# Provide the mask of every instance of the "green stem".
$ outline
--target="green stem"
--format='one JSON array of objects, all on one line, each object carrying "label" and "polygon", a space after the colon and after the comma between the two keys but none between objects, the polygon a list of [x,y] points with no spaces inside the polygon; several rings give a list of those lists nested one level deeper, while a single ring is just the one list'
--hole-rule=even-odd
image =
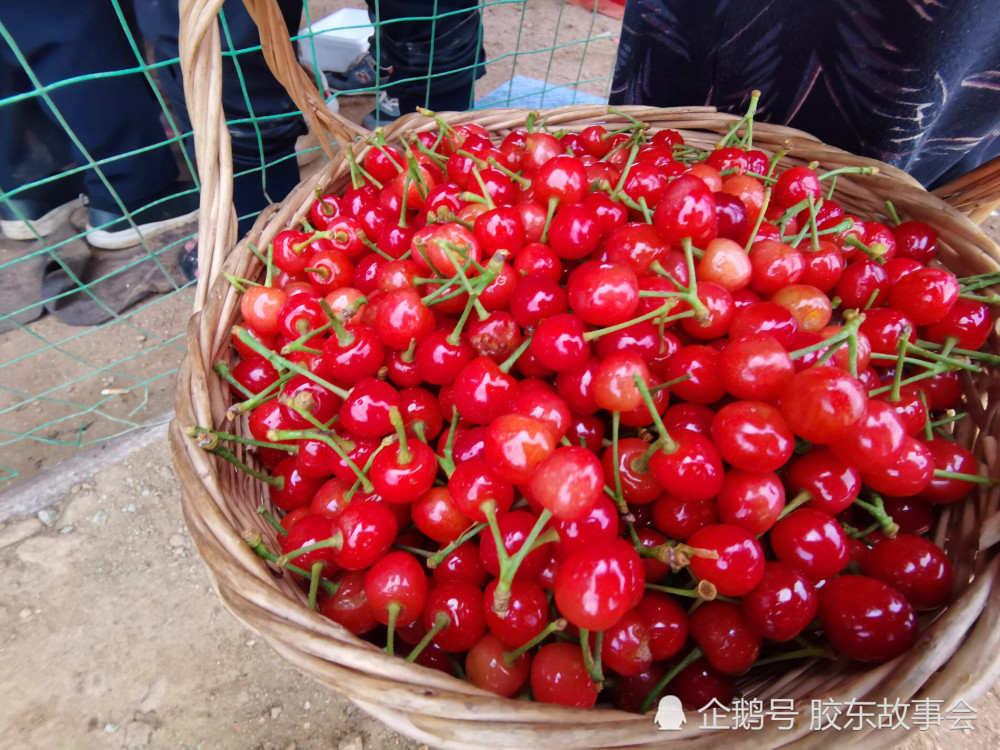
[{"label": "green stem", "polygon": [[427,561],[427,567],[432,570],[437,567],[460,546],[479,535],[488,525],[487,523],[477,523],[465,531],[456,539],[451,541],[448,545],[430,556]]},{"label": "green stem", "polygon": [[564,631],[568,624],[565,619],[561,618],[551,622],[538,634],[533,638],[518,648],[505,652],[503,656],[503,660],[508,666],[512,666],[519,657],[526,653],[549,637],[552,633]]},{"label": "green stem", "polygon": [[287,531],[274,517],[266,508],[264,505],[260,505],[255,511],[273,528],[281,535],[287,535]]},{"label": "green stem", "polygon": [[324,561],[315,561],[311,567],[310,576],[310,585],[308,595],[308,607],[311,611],[316,609],[316,600],[321,574],[325,566]]},{"label": "green stem", "polygon": [[394,656],[394,639],[397,619],[402,606],[397,601],[390,601],[387,606],[387,634],[386,653],[391,656]]},{"label": "green stem", "polygon": [[436,615],[434,624],[427,632],[406,658],[407,662],[414,662],[440,631],[451,624],[450,615],[440,610]]},{"label": "green stem", "polygon": [[[242,532],[242,538],[255,553],[261,558],[276,564],[278,557],[264,546],[260,533],[253,529],[247,529]],[[338,591],[340,584],[323,579],[319,583],[327,594],[332,595]],[[311,572],[291,564],[282,566],[287,570],[305,578],[310,577]]]},{"label": "green stem", "polygon": [[643,702],[640,707],[640,713],[644,714],[649,711],[652,704],[656,698],[677,675],[699,658],[703,656],[703,652],[700,648],[696,647],[680,662],[676,665],[657,683]]}]

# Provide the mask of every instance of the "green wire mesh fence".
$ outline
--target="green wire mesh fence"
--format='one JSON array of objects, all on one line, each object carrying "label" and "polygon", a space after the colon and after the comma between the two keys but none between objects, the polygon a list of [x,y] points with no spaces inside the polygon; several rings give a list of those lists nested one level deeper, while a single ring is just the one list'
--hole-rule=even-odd
[{"label": "green wire mesh fence", "polygon": [[[154,4],[139,0],[97,0],[93,3],[46,2],[46,9],[24,0],[5,0],[0,9],[0,288],[0,488],[11,486],[83,448],[165,419],[171,406],[173,378],[184,352],[183,338],[194,289],[178,265],[178,253],[196,241],[196,222],[188,210],[197,205],[198,186],[187,116],[169,86],[180,86],[175,31],[163,23],[149,36],[142,18]],[[471,65],[437,71],[446,40],[436,30],[467,9],[447,0],[407,3],[408,17],[399,17],[398,3],[374,2],[370,16],[363,0],[311,0],[287,12],[303,65],[313,73],[330,106],[356,122],[387,103],[377,95],[402,79],[378,65],[347,72],[329,67],[331,44],[341,59],[333,67],[352,69],[366,50],[380,60],[381,27],[417,22],[430,26],[430,67],[404,80],[425,90],[424,104],[430,106],[436,79],[471,67],[478,76],[466,102],[453,108],[518,107],[538,108],[605,100],[611,85],[622,4],[613,0],[484,0],[477,5],[483,20],[476,31],[479,53]],[[279,156],[270,152],[266,142],[275,129],[296,135],[297,112],[259,109],[259,47],[235,21],[242,8],[229,0],[219,17],[224,55],[237,112],[226,116],[231,133],[250,144],[236,171],[236,180],[254,184],[266,201],[280,201],[288,187],[274,175],[306,173],[309,163],[325,158],[316,140],[302,134]],[[97,104],[85,95],[96,83],[139,86],[156,119],[156,136],[133,148],[126,137],[114,153],[94,153],[71,108],[83,98],[92,126],[109,124],[137,101],[128,97]],[[143,181],[142,170],[128,167],[167,153],[179,177],[170,187],[136,203],[119,186]],[[90,49],[107,43],[71,15],[97,13],[100,8],[100,36],[109,36],[120,48],[116,64],[86,73]],[[62,36],[54,50],[40,46],[39,29]],[[80,192],[101,192],[104,205],[77,200]],[[241,228],[260,212],[258,206],[241,212]],[[53,77],[52,59],[66,72]],[[164,217],[178,220],[162,232]]]}]

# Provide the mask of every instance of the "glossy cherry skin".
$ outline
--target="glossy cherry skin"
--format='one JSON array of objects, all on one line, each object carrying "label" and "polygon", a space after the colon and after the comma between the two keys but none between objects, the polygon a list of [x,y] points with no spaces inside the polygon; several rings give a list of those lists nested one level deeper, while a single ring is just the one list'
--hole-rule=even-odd
[{"label": "glossy cherry skin", "polygon": [[584,338],[585,331],[584,322],[578,315],[566,313],[551,316],[538,323],[531,340],[531,352],[541,365],[553,371],[558,372],[575,370],[584,365],[591,354],[589,342]]},{"label": "glossy cherry skin", "polygon": [[396,538],[399,524],[392,510],[384,503],[371,501],[353,502],[333,521],[336,527],[343,535],[343,545],[337,553],[335,558],[339,566],[348,570],[360,570],[369,567],[386,553]]},{"label": "glossy cherry skin", "polygon": [[362,437],[380,438],[391,433],[394,429],[389,417],[391,407],[401,408],[399,393],[390,385],[376,378],[365,378],[357,383],[348,397],[341,406],[339,414],[341,422],[346,429]]},{"label": "glossy cherry skin", "polygon": [[924,268],[907,275],[893,285],[889,297],[890,305],[904,312],[918,325],[926,325],[936,323],[943,320],[957,300],[960,292],[958,281],[952,273],[936,268]]},{"label": "glossy cherry skin", "polygon": [[647,591],[636,610],[646,621],[650,632],[649,646],[652,658],[656,661],[672,657],[682,649],[686,640],[688,631],[688,618],[684,608],[668,595],[654,591]]},{"label": "glossy cherry skin", "polygon": [[602,661],[605,666],[619,675],[632,676],[643,673],[651,666],[652,654],[649,646],[650,636],[649,628],[644,618],[634,610],[625,613],[620,620],[604,632],[601,649]]},{"label": "glossy cherry skin", "polygon": [[892,538],[883,539],[871,549],[866,559],[865,570],[866,574],[889,585],[899,592],[917,609],[932,609],[945,605],[950,597],[953,580],[952,567],[944,552],[932,542],[920,536],[909,534],[899,534]]},{"label": "glossy cherry skin", "polygon": [[719,365],[721,353],[712,347],[701,345],[684,346],[668,360],[662,372],[665,380],[675,380],[686,377],[688,378],[676,383],[670,387],[671,393],[681,399],[697,404],[711,404],[724,397],[726,390]]},{"label": "glossy cherry skin", "polygon": [[[943,439],[935,439],[924,443],[931,456],[935,470],[974,475],[979,474],[979,463],[972,452],[959,443]],[[964,498],[975,489],[976,485],[972,482],[958,478],[933,476],[929,483],[920,493],[920,498],[935,504],[948,504]]]},{"label": "glossy cherry skin", "polygon": [[846,534],[832,516],[812,508],[799,508],[777,522],[770,531],[771,547],[778,559],[806,575],[813,582],[829,579],[841,572],[849,560],[848,542]]},{"label": "glossy cherry skin", "polygon": [[558,609],[569,622],[580,628],[596,632],[605,630],[615,624],[630,607],[632,579],[629,569],[631,562],[628,558],[632,556],[638,562],[638,555],[630,547],[603,542],[569,556],[560,566],[555,583],[555,599]]},{"label": "glossy cherry skin", "polygon": [[785,490],[778,476],[771,472],[759,472],[731,469],[726,474],[716,502],[720,519],[723,523],[739,526],[758,536],[769,530],[777,520],[785,505]]},{"label": "glossy cherry skin", "polygon": [[[644,462],[640,460],[650,447],[648,443],[638,438],[620,438],[618,445],[618,478],[620,482],[623,496],[628,503],[645,504],[655,501],[664,492],[661,484],[650,472],[648,460]],[[606,485],[613,488],[616,483],[615,474],[614,449],[610,447],[604,451],[601,459]]]},{"label": "glossy cherry skin", "polygon": [[495,502],[497,514],[507,512],[513,503],[514,494],[513,485],[496,477],[491,471],[486,460],[480,456],[465,461],[457,465],[455,471],[449,479],[448,487],[455,508],[473,521],[479,523],[486,522],[486,516],[481,507],[482,503],[491,500]]},{"label": "glossy cherry skin", "polygon": [[819,616],[824,632],[834,647],[849,657],[859,661],[880,663],[888,661],[910,649],[917,637],[917,623],[913,608],[899,592],[884,583],[865,576],[846,575],[827,582],[819,592]]},{"label": "glossy cherry skin", "polygon": [[481,589],[491,577],[481,563],[478,546],[474,541],[464,543],[455,549],[443,559],[441,563],[434,568],[432,575],[435,582],[464,581],[469,582]]},{"label": "glossy cherry skin", "polygon": [[369,476],[377,493],[390,503],[411,503],[432,488],[437,472],[437,462],[433,451],[426,443],[411,438],[407,443],[407,454],[403,454],[399,443],[383,448],[374,458],[369,471]]},{"label": "glossy cherry skin", "polygon": [[460,536],[473,523],[456,509],[447,488],[443,487],[434,487],[426,492],[414,502],[411,508],[412,521],[424,535],[441,544],[446,544]]},{"label": "glossy cherry skin", "polygon": [[919,494],[929,485],[933,478],[934,460],[930,450],[923,443],[908,435],[904,439],[903,450],[895,462],[876,471],[863,473],[862,477],[865,484],[878,493],[899,497],[909,497]]},{"label": "glossy cherry skin", "polygon": [[696,246],[702,246],[717,235],[718,229],[715,201],[711,190],[700,180],[689,175],[681,175],[669,183],[661,195],[654,214],[654,223],[666,243],[678,242],[683,238],[690,238]]},{"label": "glossy cherry skin", "polygon": [[506,644],[490,632],[468,650],[465,661],[465,670],[470,683],[503,697],[510,697],[516,694],[530,678],[531,653],[522,654],[510,665],[504,659],[504,654],[507,649]]},{"label": "glossy cherry skin", "polygon": [[538,466],[531,479],[531,491],[536,500],[557,518],[564,521],[580,520],[589,513],[603,493],[604,473],[599,459],[585,448],[577,446],[564,446],[556,449]]},{"label": "glossy cherry skin", "polygon": [[423,624],[430,631],[439,612],[447,615],[449,624],[435,635],[432,642],[447,652],[457,652],[466,651],[482,638],[486,630],[482,604],[483,595],[481,590],[473,584],[465,581],[453,581],[445,583],[438,583],[429,591],[426,606],[423,613]]},{"label": "glossy cherry skin", "polygon": [[864,417],[868,399],[867,394],[860,382],[839,368],[824,366],[815,366],[796,374],[789,382],[786,390],[780,400],[781,413],[795,434],[813,443],[826,443],[846,437]]},{"label": "glossy cherry skin", "polygon": [[795,368],[785,349],[774,337],[767,334],[758,334],[730,341],[723,350],[719,361],[723,382],[730,393],[741,399],[775,402],[784,390],[788,380],[795,374]]},{"label": "glossy cherry skin", "polygon": [[993,320],[986,305],[977,301],[959,298],[944,317],[937,322],[926,326],[923,330],[923,337],[931,341],[944,344],[949,337],[957,339],[957,347],[976,351],[985,344],[993,328]]},{"label": "glossy cherry skin", "polygon": [[764,556],[760,545],[754,536],[742,528],[728,524],[717,524],[704,527],[695,532],[687,541],[688,546],[696,550],[703,550],[717,553],[717,558],[693,554],[690,563],[690,570],[698,579],[710,581],[721,594],[728,596],[741,596],[755,587],[762,577],[764,568]]},{"label": "glossy cherry skin", "polygon": [[554,517],[549,525],[558,532],[559,540],[553,545],[562,559],[602,541],[614,539],[619,534],[619,518],[617,510],[611,500],[606,497],[600,497],[586,516],[573,521],[563,521]]},{"label": "glossy cherry skin", "polygon": [[857,497],[861,488],[861,473],[857,468],[845,463],[830,451],[814,450],[791,461],[786,476],[789,490],[793,495],[803,490],[812,496],[806,505],[831,515],[836,515],[850,506]]},{"label": "glossy cherry skin", "polygon": [[811,582],[800,572],[783,562],[766,562],[764,568],[764,574],[757,586],[741,598],[740,607],[750,627],[762,637],[781,642],[788,641],[800,634],[816,615],[819,604],[817,593]]},{"label": "glossy cherry skin", "polygon": [[461,416],[476,424],[487,424],[504,412],[510,400],[517,393],[517,384],[513,377],[502,371],[494,361],[485,357],[477,357],[464,366],[455,379],[453,398]]},{"label": "glossy cherry skin", "polygon": [[717,600],[704,602],[689,617],[689,632],[692,639],[700,646],[709,662],[715,669],[725,674],[740,674],[748,670],[759,655],[761,646],[761,638],[752,628],[742,613],[738,604]]},{"label": "glossy cherry skin", "polygon": [[546,645],[539,649],[532,662],[530,680],[533,695],[538,702],[585,708],[590,708],[596,703],[598,695],[597,687],[584,666],[582,652],[579,645],[565,642],[554,642]]},{"label": "glossy cherry skin", "polygon": [[897,256],[912,259],[926,265],[934,258],[937,248],[936,244],[937,240],[936,232],[923,222],[915,221],[906,221],[896,226],[892,231],[897,243]]},{"label": "glossy cherry skin", "polygon": [[374,618],[383,624],[388,624],[389,616],[389,605],[395,603],[398,608],[395,623],[402,628],[420,618],[426,602],[428,587],[424,567],[411,553],[395,550],[378,559],[367,572],[365,579],[365,593],[371,607]]},{"label": "glossy cherry skin", "polygon": [[789,461],[794,448],[794,435],[777,408],[767,403],[755,401],[738,401],[725,406],[717,412],[712,424],[711,432],[713,440],[723,459],[737,468],[748,470],[775,471]]},{"label": "glossy cherry skin", "polygon": [[510,598],[506,612],[502,616],[493,611],[494,597],[498,581],[492,580],[486,587],[483,599],[484,617],[489,630],[509,648],[517,648],[531,640],[545,628],[548,618],[548,602],[544,590],[537,584],[531,581],[513,581],[510,588]]},{"label": "glossy cherry skin", "polygon": [[[307,546],[328,540],[335,535],[337,530],[333,520],[326,516],[311,514],[303,517],[293,525],[286,535],[280,538],[282,554],[286,554]],[[308,571],[316,563],[323,564],[322,575],[332,577],[340,568],[336,560],[337,550],[330,547],[317,549],[291,558],[290,562],[298,567]]]},{"label": "glossy cherry skin", "polygon": [[723,482],[723,467],[721,457],[713,442],[703,435],[685,430],[681,430],[671,434],[675,444],[672,450],[662,449],[654,453],[650,459],[651,472],[664,488],[670,488],[671,492],[677,496],[695,500],[707,500],[718,494]]},{"label": "glossy cherry skin", "polygon": [[365,571],[341,571],[333,580],[340,585],[334,594],[322,599],[319,608],[321,614],[339,624],[356,635],[362,635],[376,628],[379,624],[373,614],[364,591]]},{"label": "glossy cherry skin", "polygon": [[886,403],[878,400],[870,400],[866,413],[849,436],[829,443],[830,450],[845,462],[862,471],[875,471],[895,461],[902,452],[906,433],[903,424],[893,407]]},{"label": "glossy cherry skin", "polygon": [[567,283],[567,295],[570,306],[585,322],[601,327],[613,325],[629,320],[635,312],[639,304],[639,289],[637,276],[630,267],[623,264],[588,261],[579,266],[571,273]]}]

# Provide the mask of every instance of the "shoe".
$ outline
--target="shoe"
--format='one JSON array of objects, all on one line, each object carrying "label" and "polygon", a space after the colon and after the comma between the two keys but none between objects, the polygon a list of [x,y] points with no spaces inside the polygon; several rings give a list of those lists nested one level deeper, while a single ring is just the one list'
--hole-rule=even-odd
[{"label": "shoe", "polygon": [[196,245],[194,248],[190,249],[181,248],[177,256],[177,266],[187,280],[192,281],[196,279],[198,275],[198,249]]},{"label": "shoe", "polygon": [[27,241],[50,235],[68,220],[72,211],[83,205],[81,194],[83,190],[82,173],[75,173],[64,177],[53,175],[54,179],[20,192],[4,201],[0,201],[0,228],[6,237],[12,240]]},{"label": "shoe", "polygon": [[366,51],[353,61],[346,71],[342,72],[334,71],[323,71],[325,75],[327,84],[330,90],[335,93],[349,93],[363,89],[370,89],[376,85],[376,62],[370,53]]},{"label": "shoe", "polygon": [[367,115],[363,121],[363,126],[370,130],[393,121],[400,117],[400,108],[398,98],[389,97],[385,91],[380,91],[378,95],[377,104],[377,109]]},{"label": "shoe", "polygon": [[88,206],[87,241],[92,246],[103,249],[114,250],[130,247],[152,239],[163,233],[182,226],[196,219],[198,215],[200,196],[193,184],[177,182],[143,202],[144,208],[131,212],[130,216],[123,216],[119,209],[109,210],[99,208],[92,205]]}]

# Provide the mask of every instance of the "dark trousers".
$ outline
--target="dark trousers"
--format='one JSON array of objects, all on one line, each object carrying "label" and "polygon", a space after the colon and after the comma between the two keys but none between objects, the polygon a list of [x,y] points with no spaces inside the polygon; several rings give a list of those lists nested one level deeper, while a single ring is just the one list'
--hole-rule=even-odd
[{"label": "dark trousers", "polygon": [[411,112],[419,105],[438,110],[467,110],[474,104],[474,81],[484,74],[485,52],[482,45],[482,21],[478,0],[400,0],[367,0],[370,18],[379,25],[370,42],[371,55],[381,60],[381,82],[388,96],[398,98],[401,115]]},{"label": "dark trousers", "polygon": [[[128,210],[134,210],[178,180],[178,169],[159,118],[162,110],[144,73],[138,72],[74,82],[49,90],[51,105],[40,96],[0,105],[0,187],[6,192],[63,170],[70,163],[100,162],[99,170]],[[42,4],[25,0],[1,0],[0,21],[42,87],[81,76],[140,67],[141,38],[132,47],[127,27],[134,22],[153,48],[157,63],[177,59],[178,0],[121,0],[121,18],[111,0],[49,0]],[[261,53],[255,52],[224,58],[223,102],[232,137],[234,170],[238,175],[234,191],[239,216],[258,212],[271,200],[280,201],[299,180],[293,145],[305,128],[294,104],[268,70]],[[228,0],[224,5],[223,52],[260,45],[256,28],[240,0]],[[11,45],[0,40],[0,99],[36,89]],[[156,75],[180,133],[190,133],[179,63],[158,67]],[[95,208],[118,211],[118,203],[96,170],[88,168],[83,177],[85,191]],[[301,0],[280,1],[290,32],[297,30],[302,4]],[[193,160],[193,145],[189,134],[183,142]]]}]

